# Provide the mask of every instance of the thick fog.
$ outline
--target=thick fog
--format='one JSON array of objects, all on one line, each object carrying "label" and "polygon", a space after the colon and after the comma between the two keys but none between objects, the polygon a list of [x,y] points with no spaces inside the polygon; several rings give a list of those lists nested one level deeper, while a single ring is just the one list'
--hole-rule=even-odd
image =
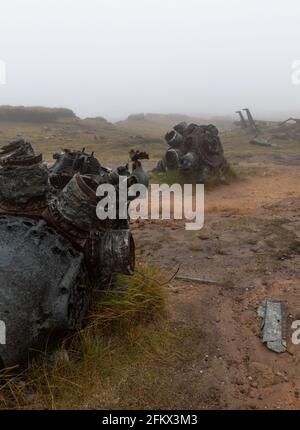
[{"label": "thick fog", "polygon": [[[296,0],[125,0],[0,0],[0,59],[6,64],[6,85],[0,85],[0,104],[23,105],[41,105],[72,108],[81,117],[101,115],[111,119],[125,118],[129,113],[148,112],[176,112],[194,114],[233,114],[236,109],[249,106],[256,116],[273,117],[287,114],[300,116],[300,72],[300,64],[295,63],[300,57],[300,2]],[[292,81],[293,63],[295,68]]]}]

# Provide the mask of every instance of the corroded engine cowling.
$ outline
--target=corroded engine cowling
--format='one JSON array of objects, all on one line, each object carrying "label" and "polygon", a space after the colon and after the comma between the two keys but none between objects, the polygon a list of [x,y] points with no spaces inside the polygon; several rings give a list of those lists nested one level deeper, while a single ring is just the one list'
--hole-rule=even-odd
[{"label": "corroded engine cowling", "polygon": [[65,187],[58,196],[56,201],[57,209],[64,218],[73,224],[84,230],[89,230],[94,229],[99,221],[96,214],[96,208],[98,200],[96,196],[97,183],[87,177],[81,176],[80,174],[76,174]]},{"label": "corroded engine cowling", "polygon": [[[118,220],[113,221],[109,220],[102,221],[97,218],[96,213],[97,204],[99,201],[96,195],[97,184],[89,177],[76,174],[68,184],[57,197],[53,200],[44,214],[44,218],[59,231],[65,236],[69,238],[79,249],[84,251],[85,259],[90,274],[95,277],[102,275],[106,276],[112,273],[132,274],[134,270],[135,252],[134,242],[130,230],[124,228],[124,221]],[[126,220],[125,225],[128,225]]]},{"label": "corroded engine cowling", "polygon": [[128,274],[128,275],[133,273],[135,268],[135,246],[133,238],[131,232],[128,230],[112,230],[104,233],[101,237],[101,241],[99,259],[99,263],[104,271],[109,271],[113,266],[118,273]]},{"label": "corroded engine cowling", "polygon": [[173,169],[178,169],[180,165],[181,160],[181,156],[182,156],[180,151],[173,148],[171,148],[166,152],[165,157],[165,164],[167,168],[168,169],[172,170]]},{"label": "corroded engine cowling", "polygon": [[0,151],[0,157],[2,162],[5,162],[5,160],[10,159],[14,159],[18,158],[19,159],[28,156],[33,156],[34,152],[30,142],[29,142],[23,138],[19,138],[2,147]]},{"label": "corroded engine cowling", "polygon": [[186,172],[195,170],[199,164],[199,155],[195,152],[188,152],[182,156],[179,167],[182,172]]},{"label": "corroded engine cowling", "polygon": [[180,133],[175,130],[172,131],[166,134],[165,138],[168,144],[171,148],[179,148],[183,143],[183,137]]},{"label": "corroded engine cowling", "polygon": [[48,189],[48,172],[46,166],[42,164],[42,156],[31,156],[21,160],[15,159],[7,160],[0,168],[0,194],[3,200],[23,207],[35,199],[41,199],[46,193]]},{"label": "corroded engine cowling", "polygon": [[37,215],[46,205],[46,196],[49,188],[48,179],[48,172],[47,168],[42,161],[42,154],[35,155],[30,143],[24,139],[19,139],[3,147],[0,151],[0,213],[23,214]]},{"label": "corroded engine cowling", "polygon": [[87,279],[83,253],[78,252],[69,241],[59,234],[44,221],[20,217],[0,216],[0,318],[6,325],[6,345],[0,345],[0,360],[4,366],[9,366],[25,359],[31,347],[38,347],[42,334],[46,335],[55,330],[69,330],[80,326],[88,304]]}]

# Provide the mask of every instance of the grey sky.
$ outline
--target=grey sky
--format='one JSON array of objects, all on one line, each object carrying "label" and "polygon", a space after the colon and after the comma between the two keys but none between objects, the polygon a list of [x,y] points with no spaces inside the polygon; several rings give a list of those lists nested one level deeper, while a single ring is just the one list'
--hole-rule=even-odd
[{"label": "grey sky", "polygon": [[291,62],[300,59],[300,0],[67,0],[0,0],[0,58],[7,64],[7,85],[0,87],[0,104],[63,106],[72,108],[81,116],[102,115],[109,118],[119,118],[135,112],[178,112],[194,114],[231,114],[238,108],[250,106],[257,115],[271,116],[278,112],[300,115],[300,86],[293,86],[291,82]]}]

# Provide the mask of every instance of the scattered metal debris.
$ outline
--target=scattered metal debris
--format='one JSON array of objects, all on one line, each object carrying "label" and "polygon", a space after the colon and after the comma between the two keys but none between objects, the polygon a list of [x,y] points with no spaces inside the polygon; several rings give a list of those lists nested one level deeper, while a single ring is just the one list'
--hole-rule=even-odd
[{"label": "scattered metal debris", "polygon": [[248,125],[246,120],[243,115],[242,111],[236,111],[236,112],[239,116],[240,117],[240,121],[239,125],[241,125],[241,128],[245,129],[248,128]]},{"label": "scattered metal debris", "polygon": [[201,284],[206,285],[222,285],[222,283],[221,282],[207,279],[195,278],[187,276],[177,275],[173,278],[175,279],[184,281],[189,282]]},{"label": "scattered metal debris", "polygon": [[246,112],[250,128],[255,131],[259,131],[259,128],[252,115],[249,108],[244,108],[246,109],[242,109]]},{"label": "scattered metal debris", "polygon": [[290,118],[285,121],[281,123],[279,123],[277,127],[272,128],[270,131],[273,135],[272,137],[273,139],[284,140],[295,140],[299,141],[300,139],[300,119],[296,118]]},{"label": "scattered metal debris", "polygon": [[260,137],[257,136],[253,137],[250,141],[250,143],[255,145],[262,146],[266,146],[268,147],[273,146],[271,142],[270,141],[263,138],[258,138]]},{"label": "scattered metal debris", "polygon": [[254,119],[251,112],[249,108],[246,108],[242,110],[245,111],[247,115],[247,119],[245,119],[241,111],[236,111],[240,118],[240,121],[236,121],[234,125],[239,126],[243,129],[251,129],[253,132],[258,133],[264,129],[267,128],[278,126],[278,122],[274,121],[267,121]]},{"label": "scattered metal debris", "polygon": [[284,318],[285,314],[284,303],[280,301],[271,301],[267,300],[267,301],[261,304],[258,309],[258,314],[263,320],[262,326],[263,332],[263,341],[271,351],[278,353],[286,352],[287,348],[287,344],[286,340]]},{"label": "scattered metal debris", "polygon": [[126,173],[128,187],[137,182],[147,183],[147,176],[139,160],[147,157],[145,153],[132,152],[132,173],[127,165],[113,171],[103,168],[94,156],[83,151],[74,151],[66,150],[56,158],[54,166],[48,169],[42,159],[42,154],[35,155],[30,143],[20,138],[0,150],[0,313],[8,328],[6,345],[0,345],[0,367],[13,365],[26,359],[30,348],[41,348],[42,342],[50,333],[70,330],[80,327],[85,316],[93,286],[100,283],[105,283],[114,273],[132,274],[135,266],[135,250],[134,241],[129,228],[128,220],[99,220],[96,215],[96,207],[100,199],[95,193],[99,183],[107,182],[119,187],[119,174]]},{"label": "scattered metal debris", "polygon": [[[254,120],[253,116],[248,108],[243,109],[247,114],[247,119],[245,119],[241,110],[235,112],[240,116],[240,120],[233,123],[243,129],[249,129],[257,134],[262,133],[268,133],[270,136],[268,140],[293,140],[300,141],[300,119],[292,117],[280,122],[274,121]],[[261,145],[268,146],[272,146],[271,144],[267,145],[263,144]],[[255,143],[251,141],[251,143],[258,144],[262,143]],[[265,140],[263,139],[257,139],[260,140]]]}]

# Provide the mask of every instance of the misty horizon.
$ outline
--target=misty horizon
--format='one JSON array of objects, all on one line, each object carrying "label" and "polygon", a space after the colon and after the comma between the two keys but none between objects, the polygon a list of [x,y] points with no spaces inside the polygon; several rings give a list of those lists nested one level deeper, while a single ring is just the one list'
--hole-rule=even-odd
[{"label": "misty horizon", "polygon": [[0,105],[64,107],[72,109],[80,118],[102,116],[111,121],[117,121],[136,113],[177,113],[200,117],[221,116],[234,116],[237,109],[249,107],[256,118],[277,119],[287,116],[300,116],[299,94],[300,86],[292,83],[292,66],[300,57],[298,44],[300,33],[298,23],[300,3],[295,0],[289,0],[283,4],[280,0],[253,1],[249,4],[236,0],[229,0],[225,3],[220,0],[166,0],[162,2],[157,0],[90,0],[89,5],[82,0],[39,1],[35,0],[4,0],[1,5],[0,26],[1,30],[0,59],[6,66],[6,85],[0,85]]}]

